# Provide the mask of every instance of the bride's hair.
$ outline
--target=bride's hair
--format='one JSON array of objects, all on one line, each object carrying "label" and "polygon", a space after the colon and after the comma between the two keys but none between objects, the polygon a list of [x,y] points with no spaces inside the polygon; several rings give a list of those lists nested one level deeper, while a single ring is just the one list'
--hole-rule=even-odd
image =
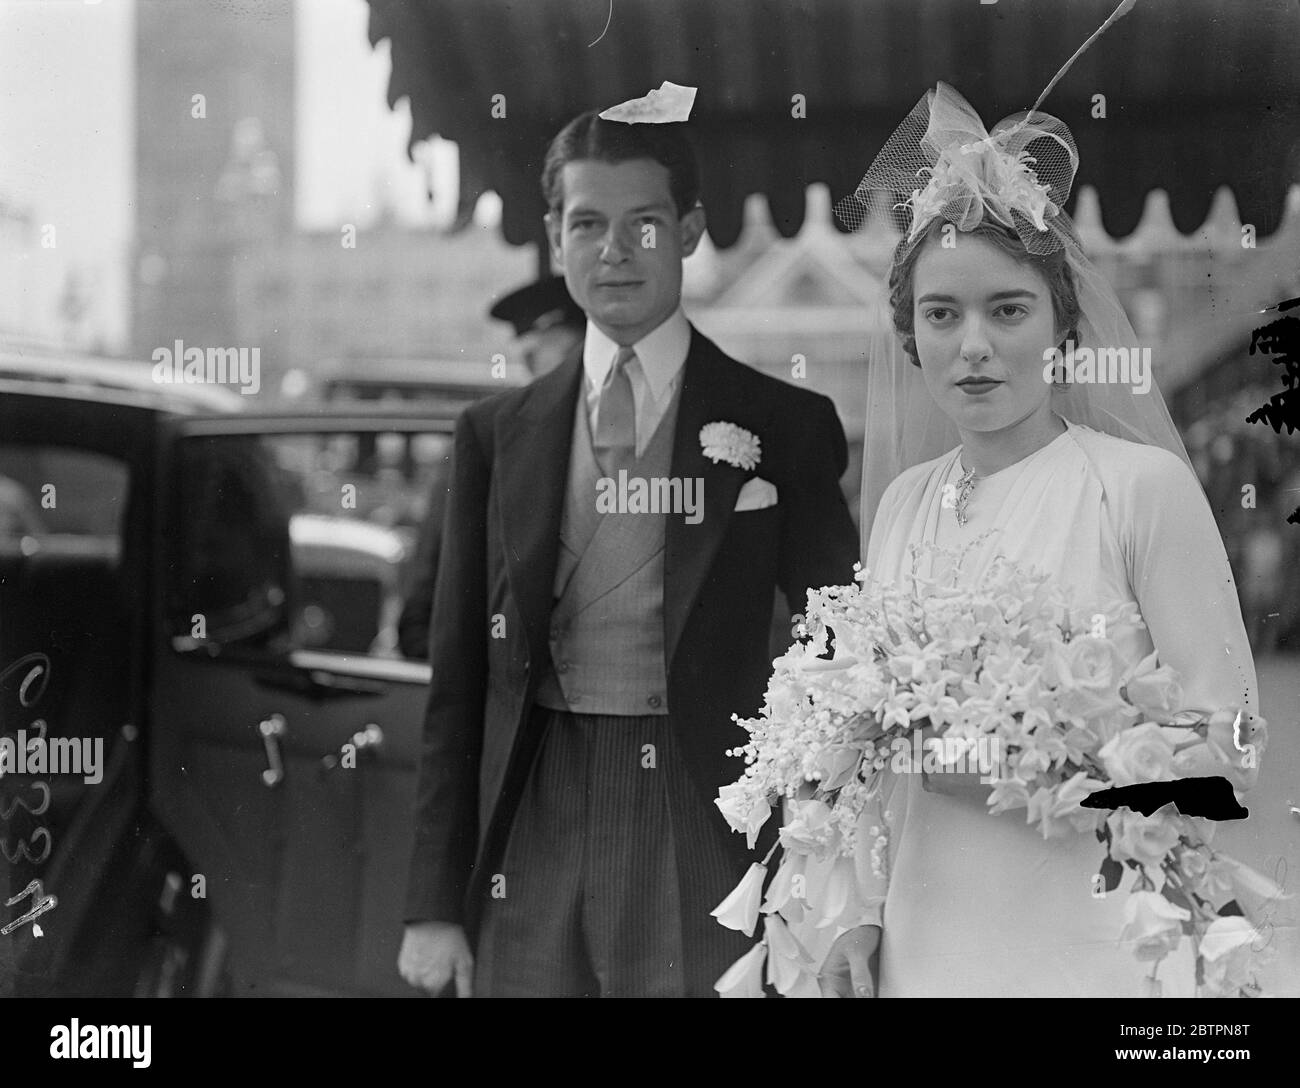
[{"label": "bride's hair", "polygon": [[[1080,305],[1075,280],[1064,249],[1041,255],[1030,253],[1015,230],[985,219],[963,234],[984,238],[1019,263],[1031,266],[1041,274],[1048,286],[1057,327],[1068,330],[1062,340],[1079,340]],[[941,217],[936,217],[918,237],[910,242],[905,238],[898,243],[892,259],[888,282],[893,325],[913,366],[920,366],[916,346],[914,320],[914,283],[915,267],[921,251],[949,224]]]}]

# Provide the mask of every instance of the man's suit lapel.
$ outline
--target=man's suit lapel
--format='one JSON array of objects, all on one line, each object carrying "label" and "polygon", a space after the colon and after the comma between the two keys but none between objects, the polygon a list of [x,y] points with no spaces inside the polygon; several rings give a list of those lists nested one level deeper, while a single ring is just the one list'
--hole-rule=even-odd
[{"label": "man's suit lapel", "polygon": [[715,463],[704,456],[699,437],[702,427],[709,422],[735,422],[744,409],[726,383],[727,359],[692,326],[691,347],[686,361],[673,448],[671,476],[682,479],[699,478],[703,480],[703,518],[698,524],[688,524],[683,514],[670,514],[666,524],[664,588],[665,661],[670,665],[687,619],[723,537],[747,473],[723,461]]},{"label": "man's suit lapel", "polygon": [[582,376],[582,348],[580,343],[563,365],[533,383],[519,412],[497,420],[496,442],[500,453],[499,513],[510,587],[523,621],[532,661],[538,661],[546,652],[549,619],[553,604],[553,583],[559,551],[562,514],[572,438],[572,424]]}]

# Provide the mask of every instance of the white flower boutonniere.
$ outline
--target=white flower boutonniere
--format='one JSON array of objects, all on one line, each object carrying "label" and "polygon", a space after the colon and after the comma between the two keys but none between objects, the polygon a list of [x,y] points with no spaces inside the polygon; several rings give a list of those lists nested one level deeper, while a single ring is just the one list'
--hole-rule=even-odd
[{"label": "white flower boutonniere", "polygon": [[734,424],[725,422],[714,422],[705,425],[699,433],[703,454],[714,462],[724,461],[736,467],[746,470],[754,469],[760,461],[760,441],[758,437]]}]

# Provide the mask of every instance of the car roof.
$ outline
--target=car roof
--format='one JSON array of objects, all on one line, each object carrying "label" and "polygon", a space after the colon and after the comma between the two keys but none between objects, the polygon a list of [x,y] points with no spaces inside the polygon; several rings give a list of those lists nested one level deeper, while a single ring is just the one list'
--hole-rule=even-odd
[{"label": "car roof", "polygon": [[450,435],[456,420],[469,402],[422,401],[397,404],[345,400],[296,404],[277,404],[249,409],[234,416],[220,413],[200,413],[185,421],[186,434],[209,434],[314,433],[326,430],[353,430],[381,433],[387,430],[429,430]]},{"label": "car roof", "polygon": [[[475,383],[444,382],[440,376],[417,387],[422,395],[410,400],[371,399],[347,397],[294,399],[243,395],[230,386],[199,383],[158,383],[153,378],[153,364],[144,361],[64,352],[43,346],[34,348],[0,343],[0,395],[15,394],[119,405],[188,416],[256,418],[269,422],[296,420],[308,427],[307,420],[374,420],[384,418],[407,422],[426,418],[452,420],[473,401],[518,385],[516,372],[494,383],[484,365],[460,362],[452,379],[474,377]],[[428,379],[429,361],[403,360],[402,370],[418,366],[418,373]],[[346,386],[350,380],[341,369],[324,373],[324,379]],[[384,368],[377,368],[372,374],[383,383]]]},{"label": "car roof", "polygon": [[[398,358],[356,356],[324,360],[312,376],[324,386],[386,387],[393,388],[411,387],[470,393],[497,391],[528,383],[532,376],[522,362],[499,355],[476,360],[415,357]],[[504,360],[504,377],[494,377],[493,368]]]},{"label": "car roof", "polygon": [[152,364],[137,360],[62,353],[55,350],[0,347],[0,392],[115,402],[182,414],[239,412],[246,409],[248,399],[233,389],[218,385],[159,383],[153,379]]}]

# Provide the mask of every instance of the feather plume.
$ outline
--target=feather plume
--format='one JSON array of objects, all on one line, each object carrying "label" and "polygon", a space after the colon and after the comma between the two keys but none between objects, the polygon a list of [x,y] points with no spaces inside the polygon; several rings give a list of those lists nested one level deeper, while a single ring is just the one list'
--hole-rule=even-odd
[{"label": "feather plume", "polygon": [[1059,81],[1068,71],[1079,57],[1088,50],[1104,32],[1136,6],[1136,0],[1123,0],[1095,32],[1085,41],[1055,74],[1040,94],[1029,112],[1031,117]]}]

